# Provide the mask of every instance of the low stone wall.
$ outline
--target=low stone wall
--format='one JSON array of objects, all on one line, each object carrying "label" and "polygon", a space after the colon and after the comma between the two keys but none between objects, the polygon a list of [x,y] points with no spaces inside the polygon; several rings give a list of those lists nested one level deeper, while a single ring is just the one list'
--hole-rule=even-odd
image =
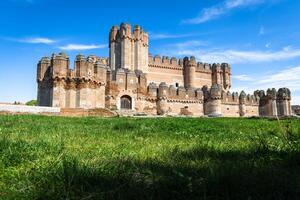
[{"label": "low stone wall", "polygon": [[48,114],[55,115],[55,114],[59,115],[60,111],[60,108],[54,107],[48,107],[34,106],[18,105],[0,104],[0,113],[23,114]]},{"label": "low stone wall", "polygon": [[60,116],[68,116],[75,117],[92,116],[110,117],[115,117],[119,115],[115,112],[105,108],[90,109],[76,108],[62,108],[60,114]]}]

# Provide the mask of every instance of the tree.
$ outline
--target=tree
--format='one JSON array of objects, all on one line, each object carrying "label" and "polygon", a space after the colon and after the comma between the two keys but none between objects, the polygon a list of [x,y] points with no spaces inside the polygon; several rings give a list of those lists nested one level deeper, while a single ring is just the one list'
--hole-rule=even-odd
[{"label": "tree", "polygon": [[25,105],[30,106],[36,106],[37,104],[37,100],[32,100],[25,103],[27,104]]}]

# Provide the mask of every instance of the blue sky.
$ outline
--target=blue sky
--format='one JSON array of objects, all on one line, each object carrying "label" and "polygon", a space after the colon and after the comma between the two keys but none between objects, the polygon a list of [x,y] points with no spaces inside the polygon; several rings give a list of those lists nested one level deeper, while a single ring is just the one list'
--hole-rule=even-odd
[{"label": "blue sky", "polygon": [[293,104],[300,104],[300,27],[299,23],[300,15],[300,1],[292,0],[221,0],[151,1],[130,0],[124,1],[109,1],[87,0],[83,1],[65,0],[2,0],[0,10],[0,102],[27,101],[36,98],[36,64],[41,57],[46,55],[50,56],[53,52],[59,52],[63,50],[70,55],[71,63],[78,52],[86,55],[95,54],[99,56],[108,56],[108,33],[111,26],[126,22],[133,24],[140,24],[150,35],[150,42],[149,53],[180,57],[195,55],[199,61],[208,62],[227,62],[231,64],[232,70],[232,91],[245,91],[251,93],[256,89],[278,88],[283,86],[288,87],[292,90]]}]

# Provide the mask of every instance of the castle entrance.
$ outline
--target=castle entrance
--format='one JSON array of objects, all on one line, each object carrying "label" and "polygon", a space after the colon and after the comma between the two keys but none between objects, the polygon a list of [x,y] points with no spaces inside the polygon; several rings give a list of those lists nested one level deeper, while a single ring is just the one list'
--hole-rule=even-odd
[{"label": "castle entrance", "polygon": [[132,107],[132,98],[130,97],[131,96],[125,95],[121,97],[121,109],[130,109],[131,111]]}]

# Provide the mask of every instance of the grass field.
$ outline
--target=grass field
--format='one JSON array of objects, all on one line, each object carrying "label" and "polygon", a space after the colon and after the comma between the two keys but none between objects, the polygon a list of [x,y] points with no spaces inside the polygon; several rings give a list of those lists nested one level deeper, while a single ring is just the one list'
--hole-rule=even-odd
[{"label": "grass field", "polygon": [[154,118],[150,119],[122,118],[69,118],[41,116],[20,115],[16,116],[0,116],[0,199],[156,199],[270,199],[300,199],[300,120],[284,120],[280,121],[263,119],[219,118],[215,119],[199,118]]}]

